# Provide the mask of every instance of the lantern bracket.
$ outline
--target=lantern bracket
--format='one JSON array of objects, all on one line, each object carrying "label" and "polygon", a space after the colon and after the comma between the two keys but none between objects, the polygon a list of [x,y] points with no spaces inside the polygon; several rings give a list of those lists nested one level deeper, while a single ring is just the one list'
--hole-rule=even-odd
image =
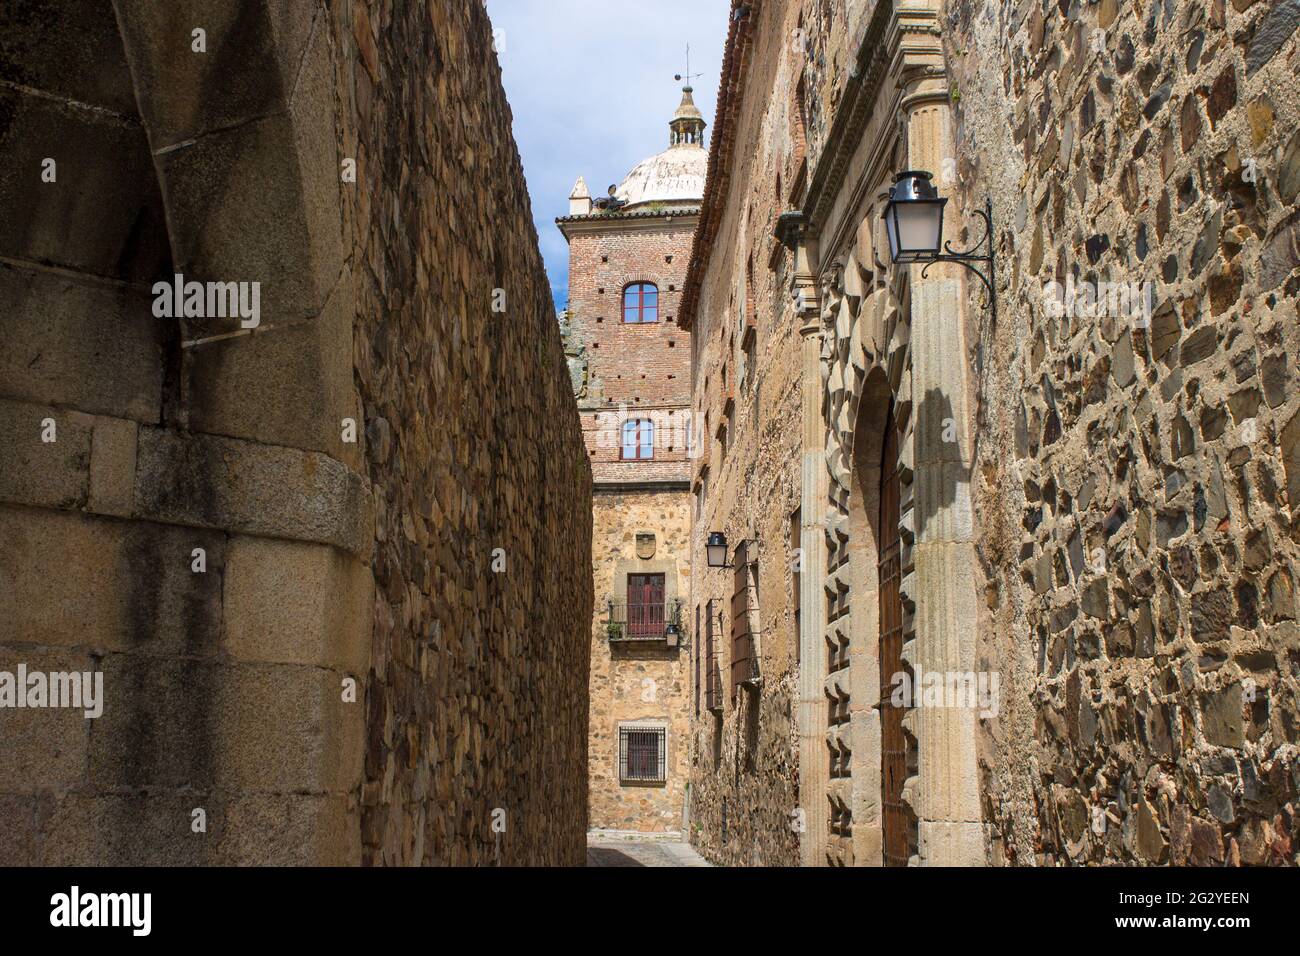
[{"label": "lantern bracket", "polygon": [[[997,321],[996,302],[996,293],[994,288],[995,274],[991,199],[986,197],[984,209],[975,209],[975,214],[983,219],[986,230],[985,235],[972,247],[964,251],[953,250],[950,239],[944,242],[946,253],[926,258],[924,267],[921,272],[922,279],[930,267],[936,263],[949,262],[961,265],[976,275],[986,288],[989,298],[991,317],[995,326]],[[988,263],[988,275],[971,264],[977,262]],[[987,245],[987,252],[981,250]]]}]

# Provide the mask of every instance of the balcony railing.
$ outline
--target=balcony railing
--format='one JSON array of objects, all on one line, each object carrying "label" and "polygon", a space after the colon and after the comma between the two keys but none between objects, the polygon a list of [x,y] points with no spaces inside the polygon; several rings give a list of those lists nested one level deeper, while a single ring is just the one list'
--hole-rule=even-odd
[{"label": "balcony railing", "polygon": [[734,636],[732,642],[731,681],[733,691],[740,686],[754,686],[759,676],[758,660],[752,634],[742,631]]},{"label": "balcony railing", "polygon": [[608,603],[607,636],[611,643],[622,642],[662,642],[675,645],[680,635],[680,601],[665,602],[646,604]]}]

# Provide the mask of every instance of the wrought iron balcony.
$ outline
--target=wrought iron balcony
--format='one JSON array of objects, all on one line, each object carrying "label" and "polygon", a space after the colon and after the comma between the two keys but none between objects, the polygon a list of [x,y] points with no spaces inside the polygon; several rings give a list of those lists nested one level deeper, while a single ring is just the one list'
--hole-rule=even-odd
[{"label": "wrought iron balcony", "polygon": [[655,603],[639,603],[635,604],[607,602],[608,614],[606,626],[607,639],[612,643],[631,643],[658,642],[676,646],[680,635],[680,601],[674,600]]},{"label": "wrought iron balcony", "polygon": [[757,687],[759,676],[759,662],[752,633],[745,631],[734,634],[732,642],[731,681],[733,689],[739,686]]}]

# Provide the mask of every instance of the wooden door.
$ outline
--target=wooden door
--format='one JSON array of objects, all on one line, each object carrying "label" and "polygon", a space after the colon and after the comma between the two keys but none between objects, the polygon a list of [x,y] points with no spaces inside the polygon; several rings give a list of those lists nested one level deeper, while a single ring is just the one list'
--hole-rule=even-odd
[{"label": "wooden door", "polygon": [[664,574],[629,574],[628,579],[627,619],[629,636],[633,638],[651,638],[662,637],[664,633]]},{"label": "wooden door", "polygon": [[902,720],[905,710],[892,704],[896,675],[903,673],[902,650],[902,609],[900,593],[900,543],[898,531],[900,516],[900,480],[898,472],[898,439],[891,410],[887,424],[881,465],[878,580],[880,600],[879,655],[882,774],[883,842],[884,863],[888,866],[906,866],[910,855],[907,814],[902,802],[902,792],[906,774],[906,756]]}]

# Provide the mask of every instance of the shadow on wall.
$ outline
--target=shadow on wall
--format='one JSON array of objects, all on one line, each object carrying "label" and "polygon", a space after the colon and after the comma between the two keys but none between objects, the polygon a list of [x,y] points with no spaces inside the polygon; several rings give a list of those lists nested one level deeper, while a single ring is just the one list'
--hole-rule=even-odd
[{"label": "shadow on wall", "polygon": [[[931,520],[949,511],[956,502],[958,487],[970,485],[972,470],[970,465],[963,459],[960,428],[950,398],[938,389],[929,389],[917,409],[914,439],[914,466],[918,472],[914,511],[917,540],[923,540]],[[924,479],[920,470],[922,464],[928,465]],[[969,521],[969,508],[967,504],[965,521]]]}]

